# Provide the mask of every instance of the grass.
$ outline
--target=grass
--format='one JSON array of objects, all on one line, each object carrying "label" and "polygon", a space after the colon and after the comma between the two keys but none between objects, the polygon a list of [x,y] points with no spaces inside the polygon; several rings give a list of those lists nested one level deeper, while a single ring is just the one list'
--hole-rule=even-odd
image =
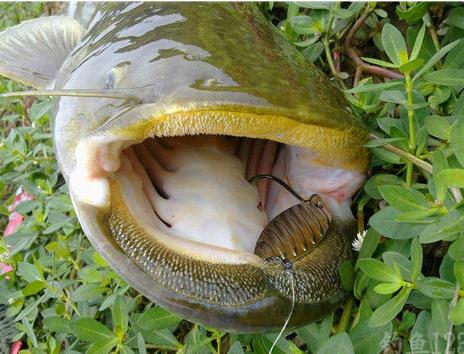
[{"label": "grass", "polygon": [[[355,115],[365,123],[371,133],[371,139],[366,145],[373,151],[369,178],[353,202],[362,241],[354,266],[342,269],[344,285],[351,293],[342,307],[319,322],[308,325],[279,340],[274,353],[375,353],[384,352],[441,353],[464,352],[464,209],[461,191],[464,185],[464,7],[457,3],[330,3],[260,3],[260,7],[270,21],[309,60],[325,71],[346,95]],[[34,200],[21,203],[17,210],[26,217],[18,231],[0,242],[1,260],[12,265],[15,270],[0,282],[0,303],[8,304],[18,332],[13,339],[24,341],[23,353],[167,353],[267,353],[276,335],[240,335],[224,333],[187,322],[150,302],[131,288],[109,267],[87,241],[79,226],[55,160],[50,131],[50,99],[11,99],[0,100],[0,215],[0,229],[5,229],[10,212],[9,208],[19,187],[34,196]],[[0,29],[40,15],[46,10],[42,3],[1,3]],[[2,78],[0,92],[17,91],[24,87]]]}]

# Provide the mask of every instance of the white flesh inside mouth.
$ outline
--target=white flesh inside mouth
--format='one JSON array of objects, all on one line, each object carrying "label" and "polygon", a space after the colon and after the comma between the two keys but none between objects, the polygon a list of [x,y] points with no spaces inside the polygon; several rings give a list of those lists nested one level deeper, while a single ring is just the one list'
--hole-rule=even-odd
[{"label": "white flesh inside mouth", "polygon": [[77,157],[77,166],[71,178],[71,189],[80,201],[102,207],[109,198],[108,177],[115,178],[123,187],[123,193],[131,211],[142,224],[160,234],[170,243],[169,238],[197,245],[202,249],[212,249],[210,257],[219,256],[225,251],[236,253],[254,253],[256,242],[262,230],[271,219],[286,209],[298,203],[297,199],[275,182],[263,179],[251,185],[247,180],[257,174],[270,174],[279,178],[288,184],[305,199],[316,193],[322,197],[331,213],[343,219],[352,217],[349,207],[350,199],[363,182],[363,175],[358,172],[318,165],[314,161],[317,156],[314,152],[300,147],[275,143],[271,141],[223,136],[201,135],[169,138],[150,138],[141,143],[130,146],[123,143],[95,150],[90,155],[85,148]]}]

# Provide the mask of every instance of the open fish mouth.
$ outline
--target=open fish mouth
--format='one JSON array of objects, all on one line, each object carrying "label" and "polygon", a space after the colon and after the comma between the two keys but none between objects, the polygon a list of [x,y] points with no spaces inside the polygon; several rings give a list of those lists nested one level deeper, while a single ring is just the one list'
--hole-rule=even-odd
[{"label": "open fish mouth", "polygon": [[[217,122],[209,124],[204,134],[163,137],[161,130],[179,126],[192,128],[195,124],[176,124],[169,120],[160,126],[160,119],[149,120],[145,125],[118,132],[97,132],[77,146],[76,167],[70,177],[71,190],[81,219],[89,220],[88,210],[97,210],[94,222],[83,224],[84,229],[98,249],[113,266],[124,274],[130,283],[144,294],[190,319],[228,330],[250,331],[275,330],[285,322],[294,295],[296,308],[289,324],[296,326],[317,319],[339,303],[345,294],[340,285],[339,268],[344,261],[350,261],[354,220],[349,208],[351,197],[363,182],[363,172],[333,165],[333,161],[321,158],[321,152],[308,148],[312,140],[308,137],[320,133],[313,126],[300,124],[289,134],[288,129],[269,128],[259,137],[249,137],[244,134],[253,119],[247,119],[230,130]],[[305,201],[317,194],[322,204],[311,212],[294,206],[303,204],[293,194],[271,179],[259,179],[250,184],[250,179],[258,175],[271,176],[287,185]],[[294,290],[287,274],[284,261],[292,263]],[[290,144],[301,134],[306,137],[307,144]],[[281,117],[277,126],[286,121]],[[283,217],[287,209],[293,211]]]},{"label": "open fish mouth", "polygon": [[[266,225],[280,213],[299,202],[294,196],[269,180],[260,180],[253,184],[248,181],[256,175],[273,175],[292,186],[296,177],[297,191],[308,198],[315,193],[321,194],[339,213],[348,208],[349,198],[362,181],[362,174],[341,170],[333,171],[312,165],[311,154],[300,148],[282,145],[268,140],[213,136],[196,136],[194,137],[151,138],[122,150],[119,169],[109,177],[112,191],[118,185],[122,196],[131,210],[148,227],[161,230],[170,238],[179,238],[224,249],[253,253],[259,236]],[[290,254],[282,250],[278,256],[289,258]],[[283,244],[283,249],[291,248],[292,244]],[[296,251],[292,249],[291,254],[296,257]],[[326,216],[331,217],[329,210]]]}]

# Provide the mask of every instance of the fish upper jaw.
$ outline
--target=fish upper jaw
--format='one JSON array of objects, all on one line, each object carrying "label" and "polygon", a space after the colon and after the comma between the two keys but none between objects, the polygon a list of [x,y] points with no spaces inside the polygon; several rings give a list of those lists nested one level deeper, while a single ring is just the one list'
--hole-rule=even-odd
[{"label": "fish upper jaw", "polygon": [[75,154],[76,162],[75,168],[70,175],[70,187],[76,197],[80,202],[91,205],[95,207],[108,207],[110,203],[110,190],[108,178],[108,174],[116,172],[120,167],[121,163],[120,158],[121,150],[130,143],[123,141],[94,138],[91,138],[80,141],[77,145]]}]

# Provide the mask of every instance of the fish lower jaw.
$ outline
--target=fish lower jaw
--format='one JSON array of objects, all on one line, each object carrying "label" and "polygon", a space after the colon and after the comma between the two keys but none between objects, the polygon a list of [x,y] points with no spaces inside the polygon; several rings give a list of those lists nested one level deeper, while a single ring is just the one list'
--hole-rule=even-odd
[{"label": "fish lower jaw", "polygon": [[342,219],[352,218],[349,203],[351,195],[359,186],[364,177],[359,173],[322,166],[314,162],[315,156],[304,149],[264,140],[203,135],[199,136],[148,139],[141,143],[131,145],[127,142],[113,141],[100,145],[79,143],[76,156],[76,167],[70,177],[70,185],[73,195],[81,202],[100,209],[111,208],[111,183],[116,182],[122,187],[128,210],[143,224],[165,238],[177,239],[221,249],[253,254],[258,237],[270,220],[299,201],[279,185],[268,180],[261,180],[251,185],[247,180],[258,174],[273,175],[286,182],[305,199],[316,193],[321,194],[331,213]]}]

